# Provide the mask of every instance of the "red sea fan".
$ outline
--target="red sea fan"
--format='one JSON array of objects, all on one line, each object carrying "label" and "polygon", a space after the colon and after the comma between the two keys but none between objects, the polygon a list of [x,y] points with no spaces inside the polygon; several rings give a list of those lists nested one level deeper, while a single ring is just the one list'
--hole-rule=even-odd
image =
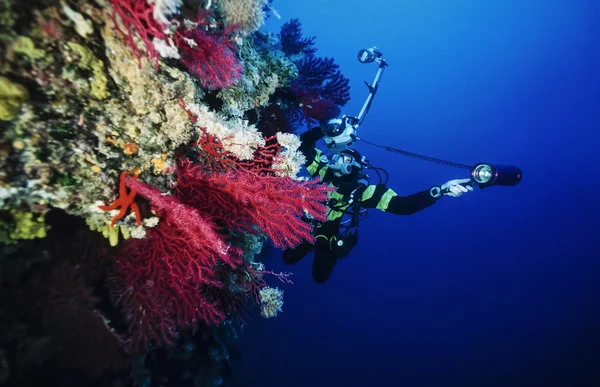
[{"label": "red sea fan", "polygon": [[195,209],[185,205],[173,196],[163,193],[157,189],[140,182],[132,178],[128,178],[127,185],[141,196],[149,200],[153,209],[161,216],[161,219],[169,221],[173,227],[180,229],[178,238],[183,238],[193,251],[197,252],[203,255],[203,262],[205,266],[213,266],[220,263],[225,263],[232,267],[236,267],[239,263],[239,260],[235,259],[228,253],[229,245],[222,240],[218,234],[214,231],[212,221],[208,218],[203,218]]},{"label": "red sea fan", "polygon": [[176,46],[180,49],[181,60],[192,74],[199,78],[204,88],[210,89],[225,88],[234,84],[242,75],[243,67],[241,63],[234,53],[230,44],[224,40],[229,32],[226,31],[220,36],[204,31],[201,27],[191,30],[178,31],[174,39]]},{"label": "red sea fan", "polygon": [[325,220],[327,194],[331,189],[317,181],[296,181],[288,177],[274,177],[254,170],[238,169],[223,173],[208,173],[184,158],[180,163],[178,171],[178,183],[174,195],[164,193],[133,178],[126,178],[127,187],[149,201],[152,209],[161,219],[157,227],[147,229],[148,238],[126,241],[115,261],[112,295],[125,312],[133,347],[137,352],[155,345],[172,345],[181,332],[193,332],[199,324],[214,325],[224,321],[235,302],[245,294],[230,288],[228,279],[247,269],[240,250],[227,244],[214,227],[217,222],[229,231],[263,232],[268,235],[276,246],[284,248],[295,246],[304,240],[313,240],[312,227],[307,218],[311,217],[321,221]]},{"label": "red sea fan", "polygon": [[256,231],[255,226],[269,236],[275,246],[282,248],[292,248],[304,240],[313,241],[312,226],[304,217],[311,217],[320,221],[325,221],[327,194],[331,189],[318,180],[306,181],[297,181],[287,177],[275,177],[241,170],[224,173],[205,173],[201,167],[184,160],[180,163],[177,194],[183,202],[197,209],[208,217],[218,220],[232,230],[251,232]]},{"label": "red sea fan", "polygon": [[[243,66],[234,53],[234,46],[227,40],[230,33],[229,29],[219,33],[212,33],[205,30],[206,24],[201,21],[194,29],[188,29],[183,22],[180,22],[181,27],[173,34],[172,38],[179,51],[182,62],[192,74],[198,77],[204,88],[210,89],[225,88],[235,83],[242,76]],[[159,54],[154,45],[154,39],[169,40],[166,32],[167,26],[156,20],[153,15],[156,4],[150,3],[146,0],[108,0],[113,7],[112,17],[115,27],[123,36],[141,65],[142,54],[136,42],[136,36],[140,38],[144,46],[147,58],[154,59],[157,70],[159,65]],[[200,20],[207,15],[203,14]]]},{"label": "red sea fan", "polygon": [[[164,31],[166,26],[154,19],[153,14],[154,8],[157,4],[149,4],[147,0],[108,0],[113,7],[112,19],[116,29],[124,36],[127,43],[138,60],[140,68],[142,54],[136,44],[134,36],[137,34],[144,44],[146,52],[146,56],[150,59],[154,59],[156,68],[159,66],[159,55],[153,44],[153,39],[167,39]],[[120,19],[121,23],[116,20]],[[126,28],[123,31],[122,27]]]},{"label": "red sea fan", "polygon": [[116,302],[126,313],[126,319],[129,324],[132,348],[136,351],[141,351],[153,346],[172,345],[181,332],[193,332],[200,324],[213,325],[221,323],[227,317],[220,302],[210,295],[224,286],[220,279],[220,272],[237,269],[242,263],[239,250],[226,244],[212,228],[212,224],[192,208],[150,186],[128,178],[128,186],[150,201],[152,208],[162,217],[158,226],[147,229],[147,238],[127,241],[115,261],[115,276],[112,282],[112,292]]}]

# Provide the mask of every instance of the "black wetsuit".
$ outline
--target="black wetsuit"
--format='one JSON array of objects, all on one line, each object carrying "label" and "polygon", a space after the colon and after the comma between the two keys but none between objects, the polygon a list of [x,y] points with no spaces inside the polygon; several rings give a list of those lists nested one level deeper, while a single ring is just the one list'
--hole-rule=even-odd
[{"label": "black wetsuit", "polygon": [[329,195],[328,212],[328,220],[316,226],[316,239],[314,244],[306,242],[292,249],[284,250],[283,259],[286,264],[293,264],[299,261],[311,251],[315,251],[312,269],[313,280],[318,283],[323,283],[329,278],[338,259],[347,256],[352,248],[356,245],[358,237],[356,233],[342,242],[341,246],[337,243],[341,240],[339,234],[342,217],[350,205],[347,201],[353,191],[357,188],[362,195],[360,202],[361,208],[376,208],[392,214],[409,215],[419,211],[435,203],[437,199],[431,196],[429,189],[405,197],[399,196],[383,184],[364,186],[359,185],[359,171],[355,170],[351,175],[336,177],[325,159],[321,159],[322,152],[315,148],[315,143],[325,135],[319,126],[307,131],[301,135],[302,144],[300,150],[305,156],[307,160],[305,165],[312,176],[320,176],[324,182],[337,188]]}]

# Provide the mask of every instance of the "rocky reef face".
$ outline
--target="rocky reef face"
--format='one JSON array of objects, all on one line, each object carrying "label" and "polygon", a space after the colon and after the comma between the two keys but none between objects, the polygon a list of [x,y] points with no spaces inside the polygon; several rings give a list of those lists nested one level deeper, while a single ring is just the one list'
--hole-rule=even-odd
[{"label": "rocky reef face", "polygon": [[[321,76],[332,78],[342,94],[331,92],[333,84],[306,84],[308,69],[334,63],[314,59],[313,40],[301,39],[298,21],[287,25],[279,36],[264,34],[259,29],[273,8],[266,0],[223,1],[139,0],[0,0],[0,208],[1,278],[0,382],[10,385],[64,384],[107,385],[216,385],[226,383],[230,365],[230,351],[248,310],[257,307],[263,317],[275,317],[283,305],[281,290],[267,286],[267,279],[291,284],[288,273],[271,273],[256,258],[267,242],[283,249],[312,238],[309,218],[322,219],[329,187],[297,177],[304,160],[292,123],[323,119],[323,108],[346,103],[347,99],[326,100],[326,95],[347,95],[347,80],[321,67]],[[309,95],[315,109],[305,103]]]}]

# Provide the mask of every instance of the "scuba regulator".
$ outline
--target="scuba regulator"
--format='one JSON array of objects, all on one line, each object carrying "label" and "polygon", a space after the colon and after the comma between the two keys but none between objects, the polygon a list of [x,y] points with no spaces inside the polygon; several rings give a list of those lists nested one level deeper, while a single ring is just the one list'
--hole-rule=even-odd
[{"label": "scuba regulator", "polygon": [[360,171],[363,167],[363,161],[358,152],[352,149],[345,149],[333,155],[329,167],[337,173],[341,175],[350,175],[352,172],[352,168],[355,167]]},{"label": "scuba regulator", "polygon": [[[337,168],[341,174],[349,174],[352,166],[344,163],[341,167],[337,167],[337,157],[352,144],[359,140],[371,145],[402,155],[426,161],[469,170],[471,182],[466,185],[478,185],[481,189],[491,186],[514,186],[522,180],[522,171],[516,166],[492,164],[488,163],[478,163],[472,166],[439,159],[418,154],[387,146],[378,145],[357,137],[357,130],[362,123],[371,106],[378,89],[382,75],[388,64],[384,58],[382,53],[377,47],[362,49],[358,52],[358,61],[363,64],[374,63],[378,64],[377,72],[372,83],[365,82],[369,93],[357,117],[345,115],[330,120],[324,125],[323,130],[325,134],[324,141],[330,151],[338,152],[334,157],[333,169]],[[363,157],[359,165],[360,169],[364,165],[380,171],[382,168],[374,168],[367,163]],[[358,164],[359,160],[353,160]]]}]

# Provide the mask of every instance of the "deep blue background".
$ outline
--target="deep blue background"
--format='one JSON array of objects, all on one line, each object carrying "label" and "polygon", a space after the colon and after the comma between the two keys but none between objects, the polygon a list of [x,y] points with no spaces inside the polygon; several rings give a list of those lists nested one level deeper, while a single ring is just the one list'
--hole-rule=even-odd
[{"label": "deep blue background", "polygon": [[[283,265],[278,251],[266,262],[270,269],[293,271],[295,284],[285,286],[284,314],[274,320],[252,320],[244,333],[242,362],[238,370],[242,386],[470,386],[600,386],[600,251],[599,161],[600,133],[600,69],[597,1],[565,0],[514,0],[492,1],[466,0],[306,0],[273,2],[282,19],[270,18],[266,29],[277,32],[283,22],[298,16],[307,36],[317,35],[318,55],[334,57],[351,81],[353,99],[343,112],[357,114],[367,94],[363,81],[372,81],[377,65],[361,65],[355,58],[360,48],[378,45],[390,65],[384,74],[380,91],[359,135],[374,142],[468,164],[483,161],[518,165],[524,172],[524,181],[517,187],[493,187],[456,198],[444,198],[432,207],[407,218],[373,211],[361,227],[360,245],[337,266],[330,281],[324,285],[313,284],[310,275],[311,256],[292,268]],[[390,186],[403,196],[455,178],[465,177],[464,171],[410,159],[359,143],[357,148],[374,163],[390,172]]]}]

